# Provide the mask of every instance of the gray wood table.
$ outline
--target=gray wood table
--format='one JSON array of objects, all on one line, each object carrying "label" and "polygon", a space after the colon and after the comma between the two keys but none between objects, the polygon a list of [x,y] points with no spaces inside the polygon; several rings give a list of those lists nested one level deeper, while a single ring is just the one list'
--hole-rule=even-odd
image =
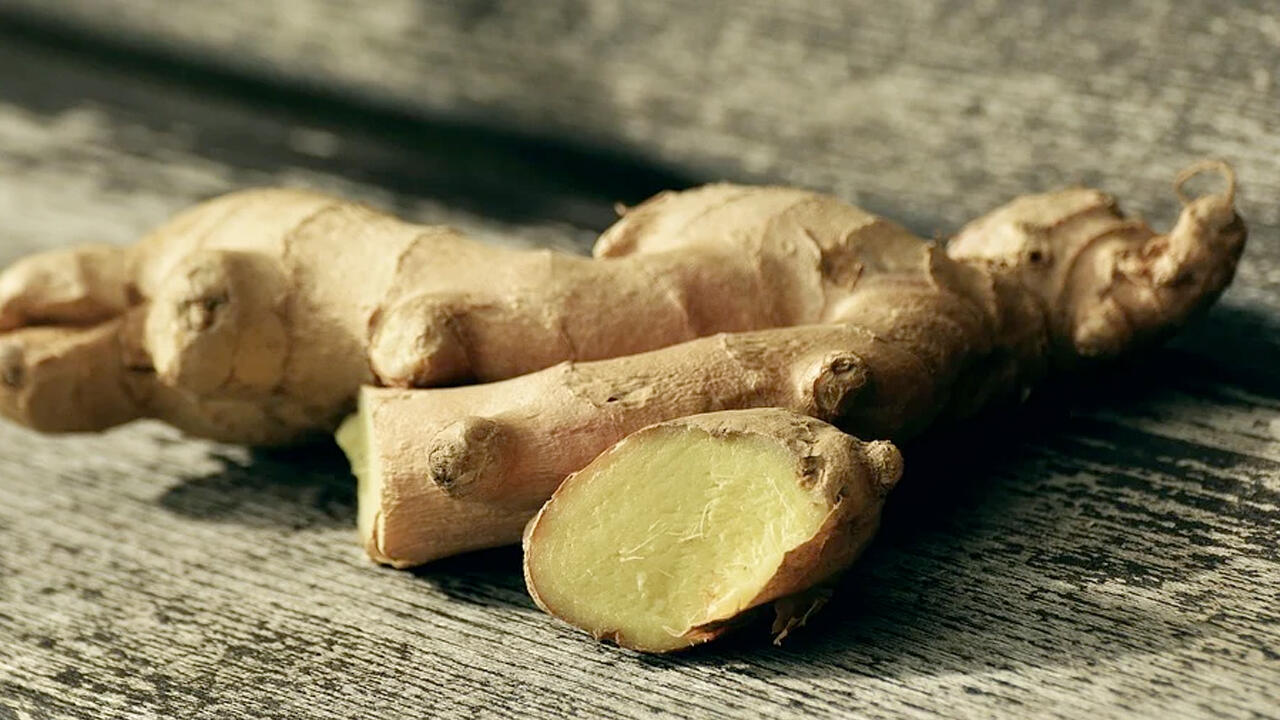
[{"label": "gray wood table", "polygon": [[584,248],[611,217],[611,203],[712,179],[789,182],[831,191],[938,237],[1013,195],[1080,181],[1105,188],[1159,225],[1169,223],[1177,206],[1168,184],[1178,167],[1207,154],[1235,163],[1252,236],[1235,284],[1219,305],[1166,347],[1125,366],[1043,389],[1016,418],[1000,412],[908,448],[909,473],[888,507],[883,534],[814,625],[775,648],[760,631],[680,656],[646,657],[598,644],[540,614],[525,595],[514,548],[463,556],[408,573],[373,567],[354,544],[354,486],[337,451],[326,444],[270,453],[189,440],[147,422],[96,436],[50,438],[0,424],[0,718],[933,717],[1280,717],[1280,7],[1273,2],[832,2],[544,0],[540,3],[300,0],[0,0],[0,265],[30,251],[87,241],[128,242],[181,207],[232,188],[273,183],[326,188],[423,221],[451,223],[493,241]]}]

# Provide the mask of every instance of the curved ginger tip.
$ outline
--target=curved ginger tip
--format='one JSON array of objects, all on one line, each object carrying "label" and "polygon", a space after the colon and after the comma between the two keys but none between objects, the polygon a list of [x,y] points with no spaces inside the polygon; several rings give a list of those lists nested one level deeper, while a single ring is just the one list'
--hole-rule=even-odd
[{"label": "curved ginger tip", "polygon": [[[1043,309],[1055,360],[1068,366],[1084,359],[1109,357],[1163,336],[1218,297],[1232,277],[1246,237],[1245,225],[1235,211],[1237,184],[1234,171],[1222,160],[1206,160],[1188,166],[1175,177],[1174,190],[1184,205],[1175,227],[1168,234],[1158,234],[1143,221],[1125,217],[1111,197],[1095,189],[1075,188],[1019,198],[966,225],[948,245],[947,252],[953,259],[982,265],[1035,297]],[[1218,172],[1225,181],[1225,189],[1193,198],[1184,190],[1189,181],[1206,172]]]},{"label": "curved ginger tip", "polygon": [[[1088,358],[1112,356],[1136,345],[1159,340],[1216,299],[1231,281],[1247,236],[1246,226],[1234,207],[1237,185],[1234,170],[1222,160],[1205,160],[1184,168],[1174,180],[1174,191],[1184,206],[1173,229],[1166,235],[1153,234],[1137,243],[1132,235],[1100,238],[1073,271],[1063,296],[1073,305],[1071,342],[1077,355]],[[1195,177],[1209,171],[1220,173],[1226,186],[1220,191],[1192,198],[1184,190],[1186,183]]]}]

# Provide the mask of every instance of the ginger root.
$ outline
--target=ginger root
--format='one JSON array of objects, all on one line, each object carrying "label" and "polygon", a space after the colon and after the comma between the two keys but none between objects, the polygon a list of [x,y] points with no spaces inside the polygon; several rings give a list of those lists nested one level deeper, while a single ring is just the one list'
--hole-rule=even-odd
[{"label": "ginger root", "polygon": [[[862,438],[906,440],[937,421],[963,418],[1000,399],[1019,399],[1047,375],[1138,348],[1164,336],[1215,299],[1231,279],[1247,233],[1234,209],[1235,177],[1221,162],[1191,167],[1177,179],[1179,188],[1191,175],[1210,169],[1227,177],[1225,189],[1186,202],[1175,228],[1165,235],[1122,215],[1111,198],[1097,190],[1075,189],[1023,197],[967,225],[944,250],[886,222],[837,224],[861,216],[834,198],[810,193],[799,203],[777,202],[774,188],[741,188],[737,196],[744,207],[785,208],[780,217],[761,212],[730,216],[693,212],[706,190],[665,196],[632,210],[601,242],[609,253],[656,250],[678,244],[683,235],[769,236],[771,242],[799,246],[821,239],[827,322],[716,335],[632,356],[566,364],[491,384],[429,390],[365,389],[347,444],[369,458],[360,468],[360,538],[373,559],[403,568],[460,552],[516,542],[524,524],[567,476],[630,433],[654,423],[710,411],[763,407],[783,408],[824,420]],[[666,217],[669,208],[679,208],[678,221]]]},{"label": "ginger root", "polygon": [[[315,431],[330,431],[352,410],[359,386],[422,387],[504,379],[570,360],[591,360],[632,354],[715,333],[829,321],[848,268],[823,264],[846,240],[833,230],[860,226],[867,232],[897,232],[892,225],[848,206],[825,208],[831,218],[812,218],[810,193],[779,189],[767,195],[722,184],[658,198],[620,221],[600,242],[597,260],[544,250],[519,250],[474,243],[449,228],[409,224],[358,204],[310,192],[272,189],[240,192],[204,203],[179,215],[133,247],[90,246],[27,257],[0,274],[0,415],[46,432],[94,431],[142,417],[160,418],[193,435],[252,444],[285,443]],[[794,242],[800,221],[814,234]]]},{"label": "ginger root", "polygon": [[[817,516],[846,517],[834,499],[808,515],[795,495],[776,509],[793,533],[764,549],[759,523],[707,550],[721,559],[736,549],[783,556],[711,589],[717,602],[613,623],[572,608],[540,568],[587,523],[571,498],[649,475],[624,468],[687,441],[687,460],[698,468],[750,455],[773,478],[804,484],[783,460],[797,439],[776,428],[824,421],[863,438],[903,441],[940,420],[963,418],[1002,398],[1019,398],[1050,373],[1121,354],[1162,338],[1216,298],[1232,278],[1247,232],[1234,207],[1235,176],[1223,162],[1191,166],[1174,182],[1184,206],[1175,227],[1165,235],[1124,216],[1102,192],[1080,188],[1020,198],[965,226],[945,249],[826,195],[791,189],[717,185],[658,196],[627,213],[599,239],[594,258],[476,245],[448,228],[411,225],[357,204],[302,191],[262,190],[235,194],[191,208],[132,248],[93,246],[32,256],[0,273],[0,414],[42,431],[98,430],[141,417],[160,418],[194,435],[255,444],[281,443],[335,427],[359,397],[359,411],[338,433],[360,482],[359,531],[372,558],[401,567],[513,541],[564,479],[633,432],[664,421],[715,411],[780,408],[662,426],[620,446],[564,488],[570,511],[549,511],[526,539],[534,588],[548,607],[597,632],[613,632],[639,646],[697,642],[743,609],[766,601],[821,578],[838,563],[796,569],[788,551],[825,534]],[[865,481],[870,447],[840,436],[814,455],[856,469],[821,481],[824,488]],[[1180,191],[1187,179],[1208,169],[1223,175],[1226,188],[1192,200]],[[754,477],[744,467],[723,486],[742,496]],[[694,472],[686,481],[714,506],[715,488]],[[851,504],[850,527],[864,527],[871,505]],[[632,533],[648,510],[638,502],[627,511]],[[746,422],[786,411],[815,419]],[[654,621],[672,633],[653,639]]]},{"label": "ginger root", "polygon": [[928,373],[911,355],[855,326],[810,325],[709,337],[655,351],[603,361],[564,364],[501,382],[425,391],[365,387],[361,394],[359,411],[338,434],[359,481],[359,530],[366,549],[376,561],[404,568],[462,552],[517,542],[524,525],[569,473],[582,468],[606,448],[633,431],[659,421],[723,409],[778,406],[828,420],[841,415],[844,408],[867,417],[856,425],[866,437],[895,437],[912,418],[924,416],[933,399],[928,385],[913,384]]},{"label": "ginger root", "polygon": [[[628,436],[565,481],[528,526],[525,536],[525,573],[529,590],[539,606],[555,616],[626,647],[651,652],[673,651],[716,638],[754,609],[811,588],[852,564],[874,534],[885,495],[899,478],[902,458],[888,442],[863,443],[818,420],[785,410],[767,408],[704,414],[656,424]],[[789,601],[778,604],[780,628],[792,628],[797,605]]]}]

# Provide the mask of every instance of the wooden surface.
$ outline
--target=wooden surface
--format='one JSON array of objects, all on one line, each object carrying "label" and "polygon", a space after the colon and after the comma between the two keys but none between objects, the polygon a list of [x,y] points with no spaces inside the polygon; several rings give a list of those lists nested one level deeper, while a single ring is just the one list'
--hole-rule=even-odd
[{"label": "wooden surface", "polygon": [[1128,208],[1167,223],[1176,207],[1167,183],[1178,166],[1205,153],[1227,157],[1239,168],[1252,238],[1236,283],[1218,307],[1145,361],[1040,393],[1018,420],[1003,415],[908,449],[909,474],[888,508],[883,535],[815,626],[775,649],[758,633],[679,657],[648,658],[597,644],[543,617],[524,595],[515,550],[480,553],[409,573],[372,568],[353,544],[353,484],[331,446],[265,454],[189,440],[147,422],[95,437],[46,438],[0,424],[0,719],[80,717],[322,718],[377,717],[1280,717],[1280,146],[1280,17],[1271,3],[1083,2],[1053,10],[1013,0],[966,3],[421,2],[386,0],[358,12],[338,0],[163,2],[159,0],[0,0],[0,264],[32,250],[92,240],[126,242],[189,202],[246,184],[283,183],[333,189],[419,219],[452,223],[495,240],[583,247],[608,219],[611,202],[717,177],[787,181],[832,190],[927,234],[942,234],[1014,194],[1081,180],[1116,192]]}]

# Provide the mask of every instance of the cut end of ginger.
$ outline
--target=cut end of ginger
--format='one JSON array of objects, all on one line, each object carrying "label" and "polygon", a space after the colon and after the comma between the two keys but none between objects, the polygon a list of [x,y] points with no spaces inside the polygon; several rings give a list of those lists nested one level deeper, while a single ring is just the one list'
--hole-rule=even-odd
[{"label": "cut end of ginger", "polygon": [[567,481],[531,524],[526,537],[526,574],[531,594],[550,613],[597,636],[637,650],[665,653],[714,639],[744,612],[776,598],[798,592],[831,575],[832,567],[824,547],[841,535],[834,520],[845,515],[843,504],[867,494],[831,484],[864,480],[871,475],[848,454],[866,446],[821,422],[777,410],[748,410],[698,416],[652,426],[624,440]]},{"label": "cut end of ginger", "polygon": [[[357,522],[358,530],[360,538],[373,538],[376,520],[380,505],[378,498],[380,480],[370,448],[370,431],[368,414],[363,410],[348,417],[341,425],[335,434],[335,440],[348,459],[352,473],[357,481],[357,493],[358,505]],[[370,549],[370,555],[376,554]]]}]

